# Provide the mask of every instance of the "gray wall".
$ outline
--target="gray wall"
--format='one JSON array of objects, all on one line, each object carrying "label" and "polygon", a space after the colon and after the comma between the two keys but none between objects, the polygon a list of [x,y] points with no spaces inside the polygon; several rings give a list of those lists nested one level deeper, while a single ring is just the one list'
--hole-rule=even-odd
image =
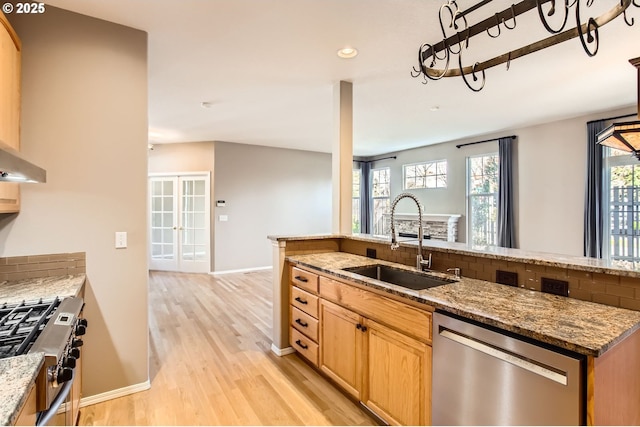
[{"label": "gray wall", "polygon": [[[149,157],[148,170],[150,174],[178,174],[186,172],[208,172],[210,177],[210,199],[214,201],[213,191],[214,187],[213,178],[213,169],[215,162],[215,146],[213,142],[192,142],[190,143],[168,144],[154,144],[153,149],[149,151]],[[210,263],[211,269],[213,269],[214,255],[214,232],[213,215],[210,215]]]},{"label": "gray wall", "polygon": [[[226,206],[213,208],[215,231],[215,260],[213,266],[214,271],[224,271],[268,266],[272,264],[271,242],[267,240],[266,235],[331,233],[331,154],[255,146],[250,145],[215,142],[214,194],[215,200],[226,200]],[[228,215],[228,222],[219,222],[219,215]]]},{"label": "gray wall", "polygon": [[[456,149],[457,144],[511,135],[517,135],[514,153],[514,182],[516,206],[516,229],[518,248],[529,250],[583,256],[583,217],[586,169],[586,121],[634,113],[634,109],[621,109],[597,114],[548,123],[541,125],[517,129],[398,152],[396,160],[384,160],[373,163],[373,167],[391,166],[391,198],[396,197],[402,191],[402,165],[422,161],[448,159],[448,187],[444,189],[431,189],[411,190],[422,202],[427,213],[450,213],[463,215],[459,223],[459,241],[467,242],[466,169],[466,158],[473,155],[497,152],[497,142],[474,145]],[[416,212],[416,208],[410,200],[399,202],[397,212]]]},{"label": "gray wall", "polygon": [[[146,382],[148,378],[147,264],[146,249],[147,95],[147,37],[143,32],[47,6],[47,13],[40,15],[10,15],[11,20],[23,42],[22,85],[22,149],[24,156],[47,170],[47,184],[22,185],[22,208],[20,214],[3,216],[0,220],[0,256],[12,256],[86,251],[88,283],[85,313],[90,325],[83,349],[84,395],[89,396]],[[115,250],[114,244],[115,231],[128,231],[128,248]]]}]

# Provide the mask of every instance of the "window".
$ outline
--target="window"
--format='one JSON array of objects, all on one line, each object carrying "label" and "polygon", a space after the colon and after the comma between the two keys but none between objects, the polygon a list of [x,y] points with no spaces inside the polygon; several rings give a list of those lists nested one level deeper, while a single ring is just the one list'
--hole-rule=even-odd
[{"label": "window", "polygon": [[640,166],[636,158],[623,151],[606,148],[603,174],[605,190],[603,194],[604,203],[603,212],[605,220],[604,229],[605,237],[604,242],[608,241],[609,245],[603,245],[604,254],[618,266],[632,268],[640,267]]},{"label": "window", "polygon": [[385,214],[390,212],[390,170],[389,166],[384,168],[376,169],[372,170],[372,202],[373,207],[372,212],[372,225],[371,234],[380,235],[384,234],[383,225],[383,219]]},{"label": "window", "polygon": [[498,191],[499,157],[496,153],[468,158],[467,175],[467,190],[469,218],[468,230],[470,235],[468,239],[473,245],[497,245],[497,213]]},{"label": "window", "polygon": [[360,184],[361,174],[360,169],[354,169],[352,179],[352,233],[361,233],[361,209],[360,211],[361,203],[360,195],[361,193]]},{"label": "window", "polygon": [[405,189],[438,188],[447,188],[447,163],[445,159],[441,161],[438,161],[407,165],[403,165],[404,190]]}]

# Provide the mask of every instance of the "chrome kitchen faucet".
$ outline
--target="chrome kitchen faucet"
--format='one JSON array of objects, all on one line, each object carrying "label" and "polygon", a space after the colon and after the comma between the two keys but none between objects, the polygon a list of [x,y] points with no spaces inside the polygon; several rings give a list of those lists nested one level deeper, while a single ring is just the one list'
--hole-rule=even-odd
[{"label": "chrome kitchen faucet", "polygon": [[394,200],[391,206],[391,249],[396,251],[399,247],[396,236],[394,220],[395,209],[399,201],[404,198],[410,198],[415,202],[418,208],[418,220],[419,224],[418,229],[418,242],[419,248],[416,263],[416,268],[419,270],[427,269],[431,268],[431,262],[432,258],[430,253],[427,260],[424,260],[422,256],[423,250],[422,206],[416,196],[410,193],[400,193]]}]

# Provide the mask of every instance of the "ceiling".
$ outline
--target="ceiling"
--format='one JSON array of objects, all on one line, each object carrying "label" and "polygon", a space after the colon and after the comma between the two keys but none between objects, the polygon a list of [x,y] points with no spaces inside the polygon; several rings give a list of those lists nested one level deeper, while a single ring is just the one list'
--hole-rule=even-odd
[{"label": "ceiling", "polygon": [[[471,92],[459,76],[426,83],[410,76],[421,43],[434,44],[442,39],[438,18],[441,1],[429,0],[48,0],[47,4],[143,30],[149,34],[149,122],[151,142],[221,141],[330,152],[333,133],[333,87],[340,79],[353,82],[354,155],[367,156],[492,133],[540,123],[636,105],[636,71],[627,60],[640,56],[640,9],[631,5],[627,14],[638,22],[628,27],[620,17],[600,29],[600,47],[596,57],[588,57],[577,38],[511,62],[509,72],[504,65],[487,70],[486,85],[481,92]],[[471,39],[466,60],[479,61],[549,36],[533,10],[519,17],[514,31],[503,28],[500,37],[493,39],[483,33]],[[512,2],[497,0],[468,16],[470,25],[510,6]],[[599,1],[590,9],[580,0],[583,9],[595,16],[615,5],[618,0]],[[359,56],[348,60],[339,58],[335,52],[346,45],[358,48]],[[458,4],[463,11],[479,0],[458,0]],[[211,103],[208,109],[202,107],[201,102]]]}]

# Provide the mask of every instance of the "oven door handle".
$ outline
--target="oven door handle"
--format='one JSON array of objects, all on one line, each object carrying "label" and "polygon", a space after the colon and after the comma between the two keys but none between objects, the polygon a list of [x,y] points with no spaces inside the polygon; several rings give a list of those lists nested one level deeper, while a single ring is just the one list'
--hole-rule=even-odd
[{"label": "oven door handle", "polygon": [[43,426],[48,424],[51,419],[57,412],[61,405],[67,398],[71,390],[75,376],[75,372],[74,370],[72,377],[69,381],[65,382],[60,391],[56,397],[53,401],[48,409],[39,413],[37,419],[36,426]]}]

